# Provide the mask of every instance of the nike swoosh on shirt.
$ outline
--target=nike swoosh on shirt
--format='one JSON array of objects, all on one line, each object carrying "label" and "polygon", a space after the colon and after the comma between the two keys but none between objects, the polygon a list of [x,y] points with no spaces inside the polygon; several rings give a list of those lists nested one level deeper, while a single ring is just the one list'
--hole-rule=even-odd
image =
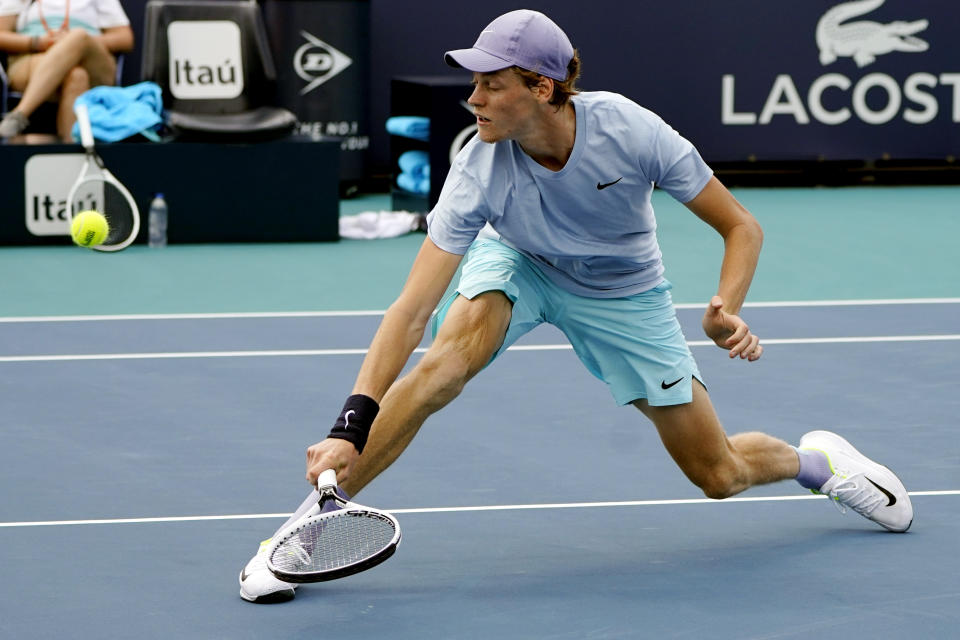
[{"label": "nike swoosh on shirt", "polygon": [[611,186],[617,183],[623,179],[622,175],[621,177],[616,180],[615,181],[604,184],[598,183],[597,185],[597,189],[600,190],[606,189],[606,188]]}]

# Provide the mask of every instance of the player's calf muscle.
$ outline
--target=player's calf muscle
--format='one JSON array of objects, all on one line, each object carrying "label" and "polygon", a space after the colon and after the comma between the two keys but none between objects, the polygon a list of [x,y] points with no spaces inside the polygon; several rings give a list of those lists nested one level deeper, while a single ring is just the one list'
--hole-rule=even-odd
[{"label": "player's calf muscle", "polygon": [[732,435],[729,440],[729,454],[712,460],[710,464],[698,464],[694,470],[684,469],[687,475],[709,498],[722,499],[733,496],[753,486],[771,483],[794,477],[796,473],[796,456],[792,449],[784,442],[760,432],[751,432]]},{"label": "player's calf muscle", "polygon": [[748,470],[748,479],[751,486],[779,481],[795,477],[799,471],[799,463],[796,453],[791,446],[782,440],[761,432],[748,432],[736,434],[730,437],[731,444]]}]

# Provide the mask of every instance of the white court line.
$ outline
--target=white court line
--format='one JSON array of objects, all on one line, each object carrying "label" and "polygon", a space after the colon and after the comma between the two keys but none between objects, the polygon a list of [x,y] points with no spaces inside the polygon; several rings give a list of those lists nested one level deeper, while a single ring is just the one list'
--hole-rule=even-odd
[{"label": "white court line", "polygon": [[61,322],[116,321],[218,319],[276,318],[323,317],[345,317],[378,316],[384,316],[385,310],[346,310],[338,311],[267,312],[231,312],[209,313],[153,314],[78,315],[68,316],[20,316],[0,317],[0,323],[28,323]]},{"label": "white court line", "polygon": [[[929,304],[960,304],[960,298],[945,298],[914,298],[892,299],[832,300],[796,301],[745,302],[743,307],[762,308],[795,307],[861,306],[904,305]],[[705,304],[686,304],[680,305],[675,305],[679,308],[704,308]]]},{"label": "white court line", "polygon": [[[7,362],[47,362],[101,360],[164,359],[205,358],[258,357],[330,356],[335,355],[365,355],[369,349],[363,349],[349,349],[253,351],[193,352],[120,353],[112,354],[41,355],[9,356],[0,357],[0,363]],[[424,352],[425,348],[419,348],[415,352]]]},{"label": "white court line", "polygon": [[[396,509],[387,510],[393,514],[418,514],[499,511],[625,507],[689,505],[702,504],[725,504],[755,502],[778,502],[823,499],[827,496],[811,494],[785,496],[736,497],[719,500],[705,498],[631,501],[497,505],[465,507],[451,507]],[[192,516],[110,519],[12,522],[0,522],[0,528],[15,528],[49,526],[65,526],[103,524],[138,524],[184,522],[284,518],[290,517],[291,513],[270,513],[268,514],[252,514],[209,516]],[[951,496],[960,495],[960,490],[940,490],[936,491],[917,491],[909,492],[910,497],[927,496]]]},{"label": "white court line", "polygon": [[[84,322],[91,321],[183,320],[202,319],[285,318],[314,317],[344,317],[383,316],[385,310],[342,310],[336,311],[263,312],[182,313],[178,314],[124,314],[102,315],[40,316],[20,316],[0,317],[0,323]],[[828,307],[835,306],[919,305],[926,304],[960,304],[960,298],[905,298],[899,299],[831,300],[747,302],[742,306],[752,308]],[[704,309],[707,303],[679,303],[674,306],[678,309]]]},{"label": "white court line", "polygon": [[[43,355],[0,356],[0,363],[123,360],[158,359],[221,358],[266,357],[338,356],[343,355],[364,355],[368,352],[367,348],[349,349],[283,350],[219,351],[191,352],[158,352],[136,353]],[[960,341],[960,334],[934,334],[930,335],[830,337],[818,338],[762,339],[762,345],[795,345],[918,342],[943,341]],[[572,350],[572,346],[568,343],[562,344],[514,345],[508,348],[508,351],[541,351]],[[714,342],[707,340],[687,341],[690,347],[714,346]],[[426,347],[415,348],[414,353],[425,353]]]}]

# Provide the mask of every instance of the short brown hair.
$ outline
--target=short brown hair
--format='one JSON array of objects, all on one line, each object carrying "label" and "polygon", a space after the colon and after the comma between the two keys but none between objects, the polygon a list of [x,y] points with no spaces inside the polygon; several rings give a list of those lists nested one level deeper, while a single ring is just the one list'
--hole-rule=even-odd
[{"label": "short brown hair", "polygon": [[[554,91],[549,103],[559,109],[569,101],[570,97],[580,92],[574,84],[579,78],[581,67],[579,52],[575,49],[574,54],[567,66],[567,78],[563,82],[554,80]],[[536,87],[543,75],[515,66],[511,68],[521,77],[528,88]]]}]

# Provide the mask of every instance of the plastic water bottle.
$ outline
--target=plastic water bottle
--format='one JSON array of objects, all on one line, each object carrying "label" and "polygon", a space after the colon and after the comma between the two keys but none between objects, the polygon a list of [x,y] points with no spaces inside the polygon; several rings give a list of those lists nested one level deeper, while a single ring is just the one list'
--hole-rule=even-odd
[{"label": "plastic water bottle", "polygon": [[152,201],[150,205],[148,217],[148,245],[152,248],[161,248],[167,246],[167,235],[168,209],[162,193],[157,193]]}]

